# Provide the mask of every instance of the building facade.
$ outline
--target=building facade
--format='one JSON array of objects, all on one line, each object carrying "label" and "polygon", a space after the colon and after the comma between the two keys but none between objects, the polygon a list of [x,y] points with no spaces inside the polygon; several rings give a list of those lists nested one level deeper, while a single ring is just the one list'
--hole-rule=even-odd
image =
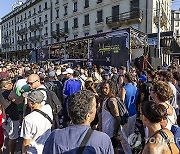
[{"label": "building facade", "polygon": [[180,10],[172,10],[172,29],[176,37],[178,43],[180,46]]},{"label": "building facade", "polygon": [[[148,34],[157,32],[159,0],[27,0],[26,2],[16,8],[4,17],[2,18],[1,25],[2,29],[1,33],[2,41],[2,51],[6,52],[15,51],[21,51],[27,52],[32,49],[39,46],[54,44],[55,43],[74,39],[79,38],[110,31],[118,29],[125,28],[131,26],[136,29],[140,31]],[[171,30],[171,4],[172,0],[161,0],[161,31],[167,31]]]}]

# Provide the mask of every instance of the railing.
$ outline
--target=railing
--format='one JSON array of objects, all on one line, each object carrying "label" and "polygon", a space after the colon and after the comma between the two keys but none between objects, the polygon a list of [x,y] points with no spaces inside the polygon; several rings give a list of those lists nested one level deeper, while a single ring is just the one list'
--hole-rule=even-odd
[{"label": "railing", "polygon": [[110,25],[114,23],[115,22],[122,22],[126,21],[129,22],[138,21],[140,22],[142,20],[143,16],[143,11],[138,9],[137,10],[126,12],[119,14],[115,16],[110,16],[106,18],[106,24]]},{"label": "railing", "polygon": [[23,45],[23,44],[27,43],[28,40],[24,39],[22,40],[17,40],[17,44]]},{"label": "railing", "polygon": [[6,44],[2,44],[2,48],[9,48],[10,46],[10,44],[8,43],[4,43]]},{"label": "railing", "polygon": [[52,37],[55,38],[59,38],[63,36],[67,36],[68,32],[69,34],[69,29],[65,28],[64,29],[60,29],[55,31],[52,31]]},{"label": "railing", "polygon": [[30,37],[29,40],[31,42],[36,42],[40,41],[41,37],[40,35],[35,35],[37,36]]},{"label": "railing", "polygon": [[18,35],[22,35],[28,32],[28,29],[27,28],[23,28],[17,31],[17,33]]},{"label": "railing", "polygon": [[29,27],[30,32],[31,31],[35,31],[39,29],[43,26],[43,23],[41,22],[37,23],[36,23],[30,26]]}]

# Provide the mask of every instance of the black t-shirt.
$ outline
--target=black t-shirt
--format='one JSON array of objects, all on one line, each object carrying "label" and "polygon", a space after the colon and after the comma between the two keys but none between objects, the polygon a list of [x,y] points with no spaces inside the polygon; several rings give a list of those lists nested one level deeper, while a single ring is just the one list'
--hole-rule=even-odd
[{"label": "black t-shirt", "polygon": [[11,92],[10,90],[4,90],[4,92],[3,90],[1,94],[4,98],[5,99],[0,101],[0,102],[5,109],[6,116],[7,114],[11,119],[12,120],[16,120],[14,121],[19,120],[19,115],[17,105],[11,101],[10,101],[8,97]]}]

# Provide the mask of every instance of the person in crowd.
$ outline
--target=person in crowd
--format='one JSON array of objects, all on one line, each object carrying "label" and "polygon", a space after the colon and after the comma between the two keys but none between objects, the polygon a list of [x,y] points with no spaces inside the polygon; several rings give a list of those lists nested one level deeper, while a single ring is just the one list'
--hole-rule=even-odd
[{"label": "person in crowd", "polygon": [[4,135],[3,128],[2,124],[6,121],[6,118],[5,111],[2,105],[0,105],[0,154],[3,154],[4,140]]},{"label": "person in crowd", "polygon": [[78,72],[71,69],[72,68],[67,68],[65,72],[62,73],[67,75],[65,76],[68,76],[69,79],[67,81],[66,80],[63,88],[63,92],[65,100],[64,103],[63,107],[64,113],[63,111],[64,115],[64,118],[65,126],[67,121],[67,125],[68,124],[70,120],[67,113],[67,105],[69,96],[78,91],[81,90],[81,85],[82,85],[80,80],[78,79],[79,75],[79,73]]},{"label": "person in crowd", "polygon": [[179,150],[174,142],[174,137],[170,130],[162,128],[161,126],[161,122],[167,118],[168,112],[167,114],[167,109],[164,105],[155,103],[156,102],[150,101],[146,101],[141,104],[141,118],[143,122],[144,125],[147,126],[149,134],[149,137],[144,148],[142,152],[142,154],[158,154],[156,153],[163,154],[175,154],[179,153]]},{"label": "person in crowd", "polygon": [[0,103],[5,110],[6,118],[6,122],[3,126],[7,133],[9,138],[8,146],[9,148],[9,154],[14,154],[16,145],[16,140],[17,140],[19,136],[18,131],[19,133],[19,116],[18,111],[17,104],[19,104],[22,102],[23,98],[16,95],[15,91],[13,90],[13,86],[11,81],[9,78],[5,78],[0,80]]},{"label": "person in crowd", "polygon": [[85,84],[85,89],[92,91],[95,95],[96,96],[96,100],[97,106],[96,104],[97,110],[94,120],[91,122],[91,126],[93,129],[97,129],[97,126],[99,121],[98,114],[99,106],[98,97],[99,97],[94,86],[94,83],[92,78],[90,77],[86,79]]},{"label": "person in crowd", "polygon": [[0,79],[5,78],[9,78],[10,76],[8,71],[7,70],[6,66],[4,66],[3,65],[2,70],[0,73]]},{"label": "person in crowd", "polygon": [[[29,85],[32,90],[38,89],[42,88],[40,89],[46,89],[46,88],[40,81],[40,77],[36,74],[30,74],[32,75],[28,76],[27,83]],[[47,98],[47,96],[46,91],[42,90],[40,90],[44,95],[44,101],[42,101],[42,105],[45,105],[45,101]]]},{"label": "person in crowd", "polygon": [[30,107],[32,112],[26,116],[23,120],[21,132],[21,135],[20,135],[23,139],[22,150],[22,154],[27,154],[25,153],[32,154],[42,154],[43,149],[45,142],[49,136],[51,132],[52,121],[53,119],[52,110],[49,104],[43,105],[42,106],[42,102],[44,99],[44,94],[39,90],[34,90],[32,91],[23,93],[23,96],[28,99],[28,104]]},{"label": "person in crowd", "polygon": [[176,124],[177,116],[175,110],[168,102],[173,96],[173,92],[169,85],[166,82],[160,81],[153,83],[153,87],[151,92],[151,96],[154,102],[158,103],[156,104],[161,104],[165,106],[166,107],[168,116],[167,117],[167,123],[166,128],[170,130],[172,125]]},{"label": "person in crowd", "polygon": [[[96,112],[96,103],[95,94],[92,92],[88,90],[82,90],[80,91],[75,93],[70,96],[68,100],[67,107],[68,113],[72,121],[73,125],[71,125],[65,128],[53,131],[47,140],[44,147],[43,154],[58,153],[80,153],[80,151],[86,153],[99,153],[114,154],[114,153],[111,141],[109,137],[105,133],[99,132],[95,130],[91,132],[90,125],[90,124],[93,120],[95,116]],[[91,136],[86,140],[86,144],[81,147],[83,141],[87,133]]]},{"label": "person in crowd", "polygon": [[112,81],[108,80],[108,81],[103,82],[102,89],[105,96],[106,97],[102,105],[102,131],[106,133],[111,139],[115,153],[118,154],[118,141],[117,136],[120,135],[121,139],[120,138],[122,146],[125,153],[128,154],[132,153],[131,149],[127,141],[127,139],[124,133],[124,132],[121,131],[120,120],[120,115],[117,102],[116,95],[117,89],[115,83]]},{"label": "person in crowd", "polygon": [[125,127],[124,130],[127,136],[127,138],[130,134],[134,133],[135,124],[136,118],[136,103],[137,91],[137,87],[132,84],[134,80],[134,75],[131,73],[129,72],[124,75],[124,86],[122,87],[120,97],[121,99],[125,104],[128,111],[129,115],[128,123],[123,127]]},{"label": "person in crowd", "polygon": [[173,74],[172,73],[168,71],[164,71],[163,74],[163,81],[167,83],[168,83],[168,84],[173,91],[173,97],[170,101],[169,99],[169,103],[173,106],[176,111],[176,114],[179,115],[179,112],[177,100],[177,91],[176,87],[172,84],[173,76]]}]

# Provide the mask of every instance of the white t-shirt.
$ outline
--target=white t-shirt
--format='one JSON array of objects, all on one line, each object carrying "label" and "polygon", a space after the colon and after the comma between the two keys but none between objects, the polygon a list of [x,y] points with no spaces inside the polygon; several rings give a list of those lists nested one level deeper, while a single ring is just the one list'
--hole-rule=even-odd
[{"label": "white t-shirt", "polygon": [[[42,153],[44,146],[45,142],[49,136],[51,132],[51,125],[50,121],[41,114],[35,111],[33,111],[33,112],[26,116],[23,121],[21,131],[21,135],[19,135],[25,139],[30,139],[30,145],[27,151],[28,154],[42,154]],[[46,113],[52,119],[53,119],[52,110],[49,104],[42,106],[42,108],[40,110]]]}]

